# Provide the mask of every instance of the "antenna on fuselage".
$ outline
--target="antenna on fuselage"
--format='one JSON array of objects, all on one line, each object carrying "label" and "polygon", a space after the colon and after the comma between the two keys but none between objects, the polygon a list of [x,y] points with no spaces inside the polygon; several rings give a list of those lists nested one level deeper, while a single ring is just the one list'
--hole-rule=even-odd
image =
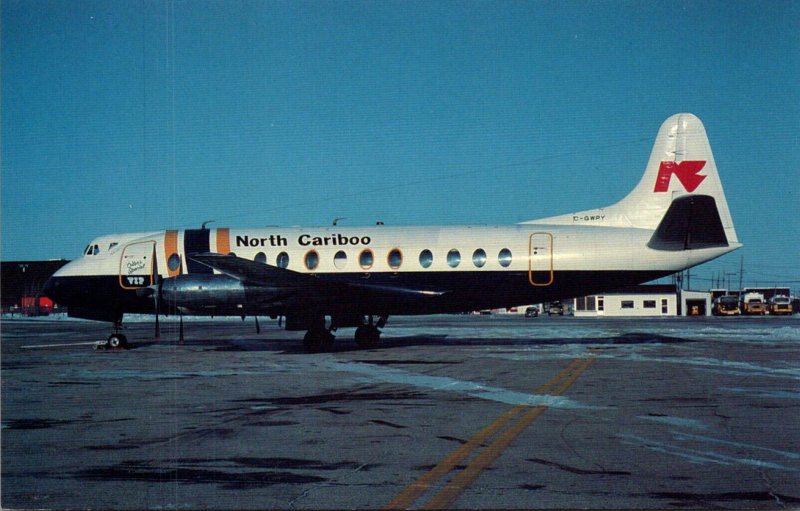
[{"label": "antenna on fuselage", "polygon": [[202,223],[201,230],[207,230],[207,229],[206,225],[210,223],[214,223],[216,221],[214,220],[207,220],[209,221],[205,221]]},{"label": "antenna on fuselage", "polygon": [[347,218],[348,217],[336,217],[335,219],[334,217],[332,224],[333,226],[337,226],[339,220],[343,220]]}]

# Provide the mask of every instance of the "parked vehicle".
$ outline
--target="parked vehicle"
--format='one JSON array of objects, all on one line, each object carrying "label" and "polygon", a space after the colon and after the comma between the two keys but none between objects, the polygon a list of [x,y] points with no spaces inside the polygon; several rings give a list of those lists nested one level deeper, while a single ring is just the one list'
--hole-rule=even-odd
[{"label": "parked vehicle", "polygon": [[737,297],[731,295],[719,296],[714,301],[712,310],[712,314],[716,316],[725,316],[740,315],[741,311]]},{"label": "parked vehicle", "polygon": [[526,308],[525,313],[525,317],[538,317],[539,313],[539,308],[535,306],[530,306]]},{"label": "parked vehicle", "polygon": [[742,313],[746,315],[764,315],[767,311],[767,305],[765,302],[763,293],[749,292],[744,294],[742,301]]},{"label": "parked vehicle", "polygon": [[791,299],[789,297],[781,295],[777,295],[772,298],[769,302],[769,313],[772,315],[789,315],[793,314],[793,311]]},{"label": "parked vehicle", "polygon": [[548,316],[557,315],[564,316],[564,307],[560,301],[551,302],[548,311]]}]

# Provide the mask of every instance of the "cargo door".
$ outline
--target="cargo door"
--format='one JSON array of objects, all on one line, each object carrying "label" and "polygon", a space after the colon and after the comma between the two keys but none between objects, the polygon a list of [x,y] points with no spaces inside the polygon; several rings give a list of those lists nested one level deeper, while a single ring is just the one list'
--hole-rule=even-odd
[{"label": "cargo door", "polygon": [[124,247],[122,255],[120,259],[119,278],[120,286],[125,289],[135,289],[149,286],[153,284],[153,271],[155,259],[155,241],[134,242]]},{"label": "cargo door", "polygon": [[553,237],[551,233],[538,232],[530,235],[529,242],[529,283],[534,286],[548,286],[552,284],[554,280],[553,263]]}]

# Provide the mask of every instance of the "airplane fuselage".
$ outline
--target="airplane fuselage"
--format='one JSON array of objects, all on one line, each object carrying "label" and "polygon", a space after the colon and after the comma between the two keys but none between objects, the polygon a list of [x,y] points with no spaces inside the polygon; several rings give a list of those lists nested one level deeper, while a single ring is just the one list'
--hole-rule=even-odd
[{"label": "airplane fuselage", "polygon": [[[652,230],[571,226],[513,225],[503,226],[360,227],[174,230],[105,236],[91,243],[83,257],[71,263],[70,275],[62,275],[56,282],[55,295],[78,312],[83,308],[92,309],[104,320],[126,312],[152,313],[153,299],[139,291],[162,280],[184,281],[194,292],[194,300],[177,303],[183,313],[217,315],[284,315],[294,309],[314,307],[330,314],[355,309],[364,314],[394,315],[444,313],[514,306],[586,294],[651,280],[726,253],[726,249],[667,252],[646,248]],[[358,304],[359,292],[341,302],[338,297],[307,292],[284,298],[259,285],[252,288],[191,259],[194,254],[211,252],[226,254],[343,284],[364,282],[377,287],[406,288],[433,293],[430,297],[387,295],[385,299],[371,294]],[[227,290],[226,300],[201,300],[203,287],[209,292]]]}]

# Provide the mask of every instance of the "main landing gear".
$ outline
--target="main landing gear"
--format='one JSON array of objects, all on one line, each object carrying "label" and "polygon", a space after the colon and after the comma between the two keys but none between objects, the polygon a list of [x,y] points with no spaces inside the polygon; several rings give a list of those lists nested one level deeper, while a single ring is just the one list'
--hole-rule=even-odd
[{"label": "main landing gear", "polygon": [[375,324],[374,316],[369,316],[368,320],[364,322],[356,328],[355,337],[356,344],[360,348],[375,348],[379,343],[381,333],[380,329],[385,326],[388,316],[381,316]]},{"label": "main landing gear", "polygon": [[[304,337],[304,345],[307,351],[311,353],[331,351],[335,337],[333,333],[336,329],[336,326],[326,327],[325,317],[320,317],[312,323]],[[380,329],[384,327],[388,319],[388,316],[380,316],[375,322],[375,317],[371,315],[367,317],[361,317],[355,331],[355,342],[359,348],[375,348],[379,343],[381,333]]]},{"label": "main landing gear", "polygon": [[309,329],[305,335],[303,342],[307,352],[312,353],[326,351],[332,349],[334,339],[333,328],[326,328],[324,316],[317,319],[309,325]]}]

